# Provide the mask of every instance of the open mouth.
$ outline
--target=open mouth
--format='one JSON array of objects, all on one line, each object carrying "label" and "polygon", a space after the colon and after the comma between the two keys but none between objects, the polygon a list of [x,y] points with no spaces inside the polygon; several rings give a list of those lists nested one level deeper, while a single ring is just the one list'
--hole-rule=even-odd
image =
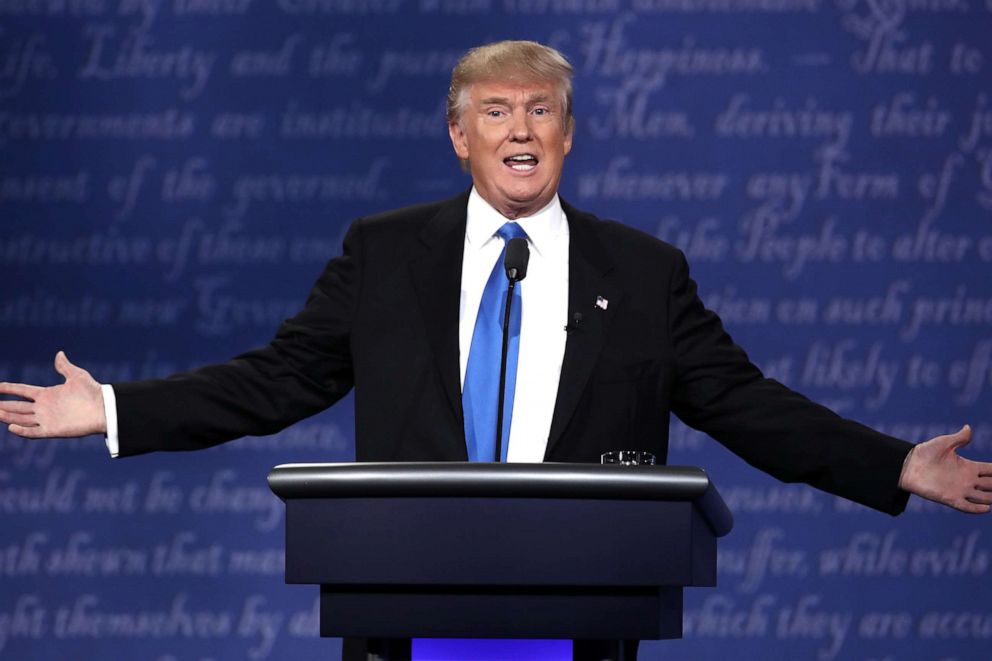
[{"label": "open mouth", "polygon": [[527,172],[532,170],[538,165],[538,160],[536,156],[529,154],[520,154],[508,157],[504,159],[504,163],[514,170],[520,172]]}]

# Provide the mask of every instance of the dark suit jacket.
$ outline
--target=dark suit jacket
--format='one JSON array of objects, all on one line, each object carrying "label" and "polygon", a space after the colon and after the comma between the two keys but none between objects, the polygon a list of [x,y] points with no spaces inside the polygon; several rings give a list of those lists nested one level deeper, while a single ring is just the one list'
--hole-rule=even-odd
[{"label": "dark suit jacket", "polygon": [[[329,262],[299,314],[283,323],[271,344],[228,362],[161,380],[116,384],[122,457],[155,450],[194,450],[246,435],[270,434],[329,406],[356,387],[356,456],[359,461],[467,460],[459,381],[458,313],[467,193],[455,198],[358,219],[346,236],[343,255]],[[581,312],[582,322],[569,333],[545,461],[599,462],[600,453],[614,449],[644,449],[666,458],[670,412],[709,434],[751,464],[786,482],[800,481],[892,514],[903,510],[908,496],[896,487],[909,444],[840,417],[762,375],[699,300],[683,254],[668,244],[616,222],[604,221],[563,204],[570,228],[569,277],[569,317]],[[598,295],[609,301],[605,311],[595,305]]]}]

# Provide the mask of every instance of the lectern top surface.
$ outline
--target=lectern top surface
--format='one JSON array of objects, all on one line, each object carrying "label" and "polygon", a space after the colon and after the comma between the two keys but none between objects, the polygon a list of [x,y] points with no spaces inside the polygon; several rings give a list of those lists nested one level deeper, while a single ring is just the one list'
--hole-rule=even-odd
[{"label": "lectern top surface", "polygon": [[630,466],[554,463],[525,464],[519,463],[418,462],[410,463],[370,463],[325,463],[280,465],[271,470],[268,481],[273,492],[283,500],[316,498],[385,497],[575,498],[584,499],[692,501],[704,511],[719,536],[732,525],[730,514],[704,471],[696,467],[674,466]]}]

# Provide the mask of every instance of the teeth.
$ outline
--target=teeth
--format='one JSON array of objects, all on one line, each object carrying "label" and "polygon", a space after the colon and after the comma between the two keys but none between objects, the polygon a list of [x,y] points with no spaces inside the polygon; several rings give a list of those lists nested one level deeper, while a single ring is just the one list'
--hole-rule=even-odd
[{"label": "teeth", "polygon": [[504,159],[504,163],[508,165],[512,170],[523,172],[529,172],[536,168],[538,161],[537,157],[532,154],[525,153],[511,156]]}]

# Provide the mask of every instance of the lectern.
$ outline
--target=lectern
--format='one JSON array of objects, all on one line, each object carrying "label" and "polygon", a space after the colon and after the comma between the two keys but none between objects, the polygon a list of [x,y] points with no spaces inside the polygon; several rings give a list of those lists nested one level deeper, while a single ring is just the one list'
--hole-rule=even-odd
[{"label": "lectern", "polygon": [[268,485],[286,504],[286,582],[320,585],[320,635],[384,638],[510,638],[657,639],[682,637],[682,587],[716,585],[716,539],[730,532],[733,518],[703,470],[691,467],[566,464],[370,463],[281,465],[271,470]]}]

